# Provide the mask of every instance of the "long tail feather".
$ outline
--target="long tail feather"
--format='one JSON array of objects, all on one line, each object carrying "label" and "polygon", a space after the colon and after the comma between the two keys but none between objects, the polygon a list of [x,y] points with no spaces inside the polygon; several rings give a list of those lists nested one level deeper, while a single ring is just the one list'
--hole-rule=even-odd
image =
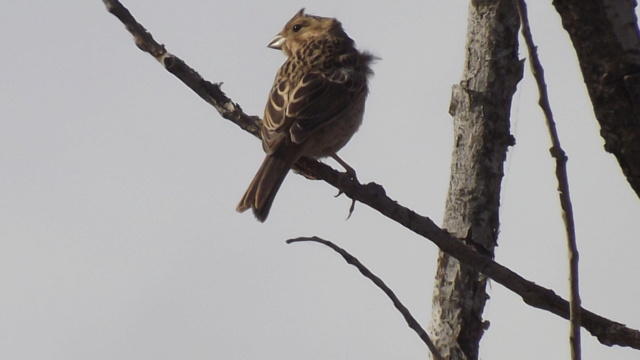
[{"label": "long tail feather", "polygon": [[276,195],[279,189],[295,160],[287,158],[278,157],[271,155],[267,155],[262,164],[237,207],[237,212],[243,212],[252,207],[254,215],[259,221],[264,222],[267,218]]}]

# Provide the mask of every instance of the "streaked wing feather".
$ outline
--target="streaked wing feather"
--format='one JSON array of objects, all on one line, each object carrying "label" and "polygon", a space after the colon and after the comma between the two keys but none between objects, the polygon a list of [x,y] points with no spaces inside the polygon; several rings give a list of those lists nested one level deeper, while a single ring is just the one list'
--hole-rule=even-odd
[{"label": "streaked wing feather", "polygon": [[[338,116],[347,109],[366,85],[366,74],[355,69],[359,54],[355,51],[348,51],[338,55],[334,52],[322,54],[312,53],[308,55],[308,59],[314,58],[314,65],[310,68],[298,59],[290,59],[283,65],[270,94],[263,121],[263,147],[268,154],[275,152],[285,138],[289,137],[292,142],[301,144],[317,129]],[[335,50],[335,39],[324,38],[309,46],[308,50],[327,49]]]},{"label": "streaked wing feather", "polygon": [[263,145],[264,150],[268,154],[273,154],[284,138],[288,136],[288,131],[282,131],[281,129],[290,126],[287,121],[286,112],[290,90],[289,82],[286,77],[279,76],[271,91],[264,114],[262,131]]}]

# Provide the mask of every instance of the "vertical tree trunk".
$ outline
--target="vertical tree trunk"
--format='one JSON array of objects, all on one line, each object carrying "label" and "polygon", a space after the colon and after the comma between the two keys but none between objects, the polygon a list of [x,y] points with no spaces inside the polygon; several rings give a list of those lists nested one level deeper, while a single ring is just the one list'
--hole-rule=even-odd
[{"label": "vertical tree trunk", "polygon": [[589,93],[596,117],[600,125],[601,135],[605,141],[605,150],[615,155],[623,172],[634,191],[640,198],[640,37],[635,12],[636,0],[555,0],[553,3],[562,19],[563,26],[569,34],[577,54],[585,83]]},{"label": "vertical tree trunk", "polygon": [[[461,82],[453,87],[450,112],[454,119],[454,142],[449,193],[447,198],[443,228],[484,254],[493,257],[498,233],[500,189],[507,149],[514,141],[509,131],[509,120],[512,96],[522,76],[522,64],[517,57],[519,20],[515,3],[509,0],[471,0],[469,13],[466,60]],[[433,306],[430,331],[441,354],[450,360],[465,359],[478,359],[479,343],[485,329],[482,313],[487,299],[485,277],[461,264],[455,259],[441,252],[439,256],[433,299]]]}]

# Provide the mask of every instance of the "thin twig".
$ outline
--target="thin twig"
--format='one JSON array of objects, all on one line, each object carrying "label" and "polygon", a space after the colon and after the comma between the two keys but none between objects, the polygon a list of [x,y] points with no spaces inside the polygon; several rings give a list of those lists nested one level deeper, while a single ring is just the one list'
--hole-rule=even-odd
[{"label": "thin twig", "polygon": [[569,254],[570,282],[570,321],[571,325],[570,340],[572,360],[581,360],[581,339],[580,335],[581,313],[581,303],[579,291],[579,255],[576,241],[575,226],[569,188],[566,164],[568,159],[561,146],[549,99],[544,75],[544,71],[537,53],[537,48],[533,40],[529,25],[526,4],[524,0],[518,0],[517,3],[522,25],[522,33],[526,44],[530,59],[531,70],[536,81],[539,92],[539,104],[544,114],[552,145],[550,152],[556,161],[556,175],[558,183],[558,191],[565,227]]},{"label": "thin twig", "polygon": [[342,256],[347,263],[356,267],[365,277],[369,279],[389,297],[393,303],[395,307],[402,315],[405,319],[409,327],[414,330],[427,346],[433,355],[433,358],[437,360],[443,360],[433,343],[424,329],[420,325],[410,312],[402,303],[391,289],[385,284],[383,280],[378,277],[374,274],[364,265],[360,261],[345,250],[336,245],[330,241],[315,236],[311,237],[301,237],[287,240],[286,243],[289,244],[297,242],[316,242],[329,247]]},{"label": "thin twig", "polygon": [[[340,181],[340,173],[323,163],[303,157],[297,164],[307,174],[317,179],[323,180],[341,191],[349,197],[379,211],[383,215],[412,231],[430,240],[442,250],[473,269],[482,273],[519,295],[528,305],[548,311],[566,319],[570,317],[569,303],[550,290],[525,279],[516,273],[470,248],[436,225],[430,218],[422,216],[403,206],[387,196],[383,187],[374,183],[363,185],[354,180]],[[251,131],[252,126],[259,128],[257,118],[247,115],[222,93],[222,102],[218,103],[215,94],[220,89],[216,86],[210,86],[193,71],[181,71],[189,67],[181,61],[174,64],[178,69],[177,73],[184,73],[183,77],[178,76],[185,84],[202,97],[217,102],[213,104],[223,117],[232,121],[255,136],[259,136],[259,131]],[[629,328],[622,324],[605,318],[583,309],[581,325],[605,345],[629,346],[640,350],[640,331]],[[119,11],[127,10],[116,0],[103,0],[109,11],[121,20],[129,31],[137,25],[132,16],[120,16]],[[254,124],[245,129],[243,123],[244,119]],[[232,108],[231,112],[224,111],[227,104]],[[209,90],[213,93],[204,96]],[[143,37],[139,41],[147,41]],[[133,33],[138,43],[138,37]],[[138,46],[144,50],[144,46]]]}]

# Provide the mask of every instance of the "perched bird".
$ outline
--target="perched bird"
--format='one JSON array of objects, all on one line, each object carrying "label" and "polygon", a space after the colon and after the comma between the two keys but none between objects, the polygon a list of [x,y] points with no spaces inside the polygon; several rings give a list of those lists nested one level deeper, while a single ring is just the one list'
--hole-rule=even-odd
[{"label": "perched bird", "polygon": [[277,73],[265,110],[261,132],[263,148],[267,155],[245,194],[237,207],[239,213],[251,208],[257,219],[262,222],[266,220],[276,194],[289,171],[296,161],[302,157],[314,158],[331,156],[343,166],[351,176],[355,176],[355,172],[335,154],[350,140],[361,124],[368,92],[368,77],[373,74],[370,66],[375,57],[369,53],[357,51],[354,41],[345,33],[338,19],[307,15],[302,8],[285,26],[281,32],[267,46],[282,51],[288,57]]}]

